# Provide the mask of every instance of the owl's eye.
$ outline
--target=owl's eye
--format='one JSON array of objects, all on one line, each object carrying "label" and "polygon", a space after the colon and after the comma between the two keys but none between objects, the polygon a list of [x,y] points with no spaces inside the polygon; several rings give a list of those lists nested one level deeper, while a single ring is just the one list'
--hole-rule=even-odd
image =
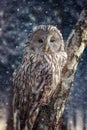
[{"label": "owl's eye", "polygon": [[38,41],[39,43],[43,43],[43,39],[39,39]]},{"label": "owl's eye", "polygon": [[51,37],[50,42],[55,42],[55,40],[56,39],[52,38]]}]

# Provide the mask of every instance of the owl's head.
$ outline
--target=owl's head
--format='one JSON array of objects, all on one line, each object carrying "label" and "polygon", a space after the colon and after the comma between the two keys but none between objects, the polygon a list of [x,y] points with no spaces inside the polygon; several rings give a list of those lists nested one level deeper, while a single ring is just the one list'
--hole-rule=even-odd
[{"label": "owl's head", "polygon": [[27,42],[27,47],[29,47],[29,51],[31,51],[37,53],[45,53],[43,52],[50,53],[56,53],[62,50],[64,50],[64,44],[63,40],[62,35],[58,29],[54,26],[50,25],[40,25],[33,29],[33,32],[29,35],[28,44]]}]

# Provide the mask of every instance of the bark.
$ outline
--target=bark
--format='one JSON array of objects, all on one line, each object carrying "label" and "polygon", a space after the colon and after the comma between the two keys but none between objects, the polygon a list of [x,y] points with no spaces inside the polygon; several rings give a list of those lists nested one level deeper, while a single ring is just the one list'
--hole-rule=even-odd
[{"label": "bark", "polygon": [[60,84],[58,84],[58,88],[52,97],[49,103],[49,104],[46,105],[42,107],[39,113],[33,128],[33,130],[59,130],[60,128],[59,129],[61,122],[61,118],[64,111],[65,106],[72,84],[77,67],[78,64],[81,56],[84,50],[87,45],[87,8],[86,6],[83,10],[77,23],[69,36],[68,40],[67,41],[66,46],[65,48],[68,55],[68,61],[62,72],[62,74]]}]

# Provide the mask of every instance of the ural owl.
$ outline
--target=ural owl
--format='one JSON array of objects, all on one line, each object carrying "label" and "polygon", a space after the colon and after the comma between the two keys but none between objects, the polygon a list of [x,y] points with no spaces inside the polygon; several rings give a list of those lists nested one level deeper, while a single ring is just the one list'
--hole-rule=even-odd
[{"label": "ural owl", "polygon": [[21,64],[18,68],[14,73],[13,76],[14,96],[13,100],[14,112],[14,119],[15,129],[20,130],[24,130],[26,126],[28,130],[32,130],[34,124],[39,111],[41,107],[42,106],[49,103],[50,97],[52,97],[53,93],[55,92],[59,82],[60,82],[61,72],[63,68],[66,63],[67,59],[67,55],[65,51],[64,50],[64,44],[62,36],[60,32],[55,26],[47,25],[41,25],[34,29],[32,33],[29,36],[29,38],[24,50],[24,52],[23,59]]}]

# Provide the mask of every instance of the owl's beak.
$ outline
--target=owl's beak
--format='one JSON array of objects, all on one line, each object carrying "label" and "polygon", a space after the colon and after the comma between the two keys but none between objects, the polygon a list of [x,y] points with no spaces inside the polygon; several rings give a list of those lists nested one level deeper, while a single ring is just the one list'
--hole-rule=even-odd
[{"label": "owl's beak", "polygon": [[49,48],[47,44],[46,43],[44,50],[45,48],[45,52],[47,52]]}]

